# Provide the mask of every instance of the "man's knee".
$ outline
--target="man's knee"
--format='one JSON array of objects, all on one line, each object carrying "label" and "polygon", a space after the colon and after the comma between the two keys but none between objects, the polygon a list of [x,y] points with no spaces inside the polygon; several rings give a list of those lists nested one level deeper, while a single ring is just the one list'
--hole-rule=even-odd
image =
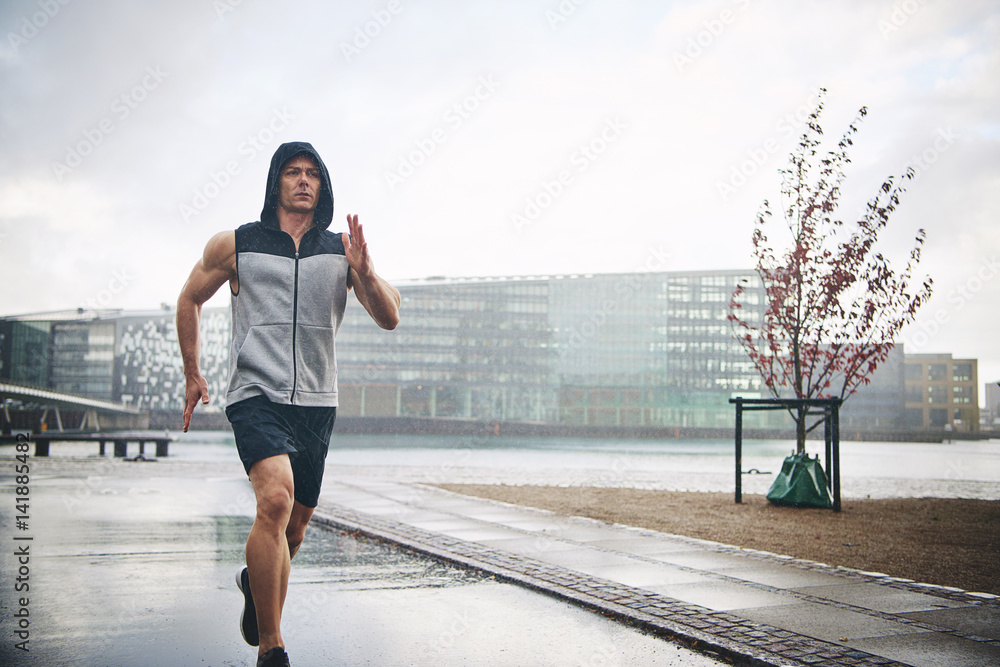
[{"label": "man's knee", "polygon": [[288,542],[291,553],[294,554],[303,540],[310,520],[314,510],[296,502],[293,509],[286,531],[286,538]]},{"label": "man's knee", "polygon": [[290,517],[293,504],[293,494],[292,490],[276,483],[261,490],[257,493],[257,504],[256,513],[259,518],[270,521],[287,523]]},{"label": "man's knee", "polygon": [[255,491],[258,519],[287,523],[292,513],[294,502],[294,482],[287,456],[280,456],[261,460],[255,463],[250,471],[250,480]]},{"label": "man's knee", "polygon": [[293,530],[290,526],[286,533],[286,537],[291,555],[295,554],[305,538],[305,526]]}]

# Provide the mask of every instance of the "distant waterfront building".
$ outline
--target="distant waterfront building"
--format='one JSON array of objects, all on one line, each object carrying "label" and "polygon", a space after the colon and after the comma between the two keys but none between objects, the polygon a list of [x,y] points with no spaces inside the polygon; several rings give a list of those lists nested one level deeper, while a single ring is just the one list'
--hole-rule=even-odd
[{"label": "distant waterfront building", "polygon": [[[115,317],[115,400],[147,410],[182,411],[185,383],[175,323],[175,313],[172,309],[141,313],[128,313]],[[222,409],[225,405],[231,333],[229,310],[224,307],[202,310],[200,333],[200,368],[208,384],[211,409]]]},{"label": "distant waterfront building", "polygon": [[732,335],[727,318],[730,297],[739,281],[751,281],[750,304],[764,303],[754,273],[742,271],[610,274],[460,279],[431,279],[398,284],[403,299],[401,324],[393,333],[379,330],[356,303],[349,306],[338,340],[341,387],[341,414],[352,416],[417,416],[609,426],[729,426],[732,420],[728,399],[736,392],[759,395],[761,379]]},{"label": "distant waterfront building", "polygon": [[[124,403],[146,410],[183,410],[184,382],[173,309],[165,307],[158,310],[125,312],[118,310],[99,311],[79,310],[11,318],[0,320],[0,379],[50,388],[57,391]],[[202,319],[201,363],[215,407],[224,406],[230,334],[228,309],[204,309]]]},{"label": "distant waterfront building", "polygon": [[[392,332],[379,329],[354,299],[349,299],[337,345],[341,416],[416,417],[613,427],[733,427],[731,396],[762,397],[762,378],[732,334],[728,320],[730,296],[737,285],[744,285],[748,318],[759,323],[764,307],[764,292],[755,272],[737,270],[416,280],[397,284],[403,300],[400,326]],[[80,311],[0,320],[0,378],[118,401],[149,410],[179,412],[183,409],[184,378],[172,308],[166,306],[150,312]],[[910,404],[910,360],[899,346],[841,411],[841,429],[857,431],[968,425],[971,414],[950,411],[948,420],[936,412],[919,415]],[[229,308],[202,309],[201,369],[209,384],[210,410],[221,410],[225,404],[231,330]],[[779,426],[789,423],[782,412],[752,414],[747,426]],[[957,393],[949,388],[949,400],[965,399],[964,383]],[[967,367],[957,362],[946,373],[964,373]]]},{"label": "distant waterfront building", "polygon": [[49,352],[51,345],[51,322],[47,320],[15,319],[0,320],[0,378],[18,383],[41,387],[49,387]]},{"label": "distant waterfront building", "polygon": [[996,382],[989,382],[984,385],[984,389],[985,405],[986,409],[984,415],[981,415],[981,419],[985,416],[987,428],[994,430],[1000,430],[1000,383]]},{"label": "distant waterfront building", "polygon": [[904,420],[905,394],[904,385],[906,358],[904,346],[900,343],[890,351],[887,357],[870,377],[870,384],[859,386],[854,395],[847,400],[841,413],[840,431],[847,434],[852,431],[877,430],[897,431],[907,429]]},{"label": "distant waterfront building", "polygon": [[977,359],[953,359],[951,354],[915,354],[906,356],[905,383],[906,398],[905,402],[904,427],[914,429],[942,429],[969,432],[979,432],[978,367]]}]

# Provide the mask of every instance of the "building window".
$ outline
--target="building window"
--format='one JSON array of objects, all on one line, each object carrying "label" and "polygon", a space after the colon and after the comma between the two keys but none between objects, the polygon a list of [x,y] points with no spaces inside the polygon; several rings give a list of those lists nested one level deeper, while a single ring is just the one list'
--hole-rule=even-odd
[{"label": "building window", "polygon": [[909,408],[904,410],[904,417],[903,415],[904,426],[908,428],[920,428],[924,427],[923,418],[923,410],[919,408]]},{"label": "building window", "polygon": [[953,367],[953,381],[958,382],[970,382],[973,380],[972,375],[972,363],[956,363]]},{"label": "building window", "polygon": [[946,409],[932,409],[929,411],[930,427],[941,428],[948,423],[948,417],[949,411]]},{"label": "building window", "polygon": [[943,386],[930,386],[927,388],[928,402],[932,404],[943,404],[948,402],[947,387]]},{"label": "building window", "polygon": [[953,395],[953,403],[958,404],[968,404],[973,402],[972,392],[972,387],[968,386],[963,386],[961,387],[954,387],[952,391]]},{"label": "building window", "polygon": [[947,364],[928,364],[928,380],[932,382],[937,381],[945,381],[947,378]]}]

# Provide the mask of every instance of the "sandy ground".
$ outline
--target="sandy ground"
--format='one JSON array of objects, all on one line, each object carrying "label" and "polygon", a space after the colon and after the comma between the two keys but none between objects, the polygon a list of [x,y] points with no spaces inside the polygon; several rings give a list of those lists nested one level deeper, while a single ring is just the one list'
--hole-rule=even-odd
[{"label": "sandy ground", "polygon": [[441,484],[441,489],[549,510],[560,514],[581,516],[766,551],[929,583],[1000,595],[1000,501],[931,498],[843,500],[841,513],[818,509],[773,506],[761,495],[743,495],[743,504],[735,504],[733,494],[636,490],[632,489],[454,484]]}]

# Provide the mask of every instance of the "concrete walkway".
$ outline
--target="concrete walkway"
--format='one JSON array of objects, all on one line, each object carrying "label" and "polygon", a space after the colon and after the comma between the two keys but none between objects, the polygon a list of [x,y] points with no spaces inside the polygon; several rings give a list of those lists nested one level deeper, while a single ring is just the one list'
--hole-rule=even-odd
[{"label": "concrete walkway", "polygon": [[[0,531],[7,543],[0,554],[0,667],[63,667],[70,664],[127,667],[253,667],[258,650],[245,644],[238,629],[243,599],[233,580],[244,564],[244,544],[253,520],[253,492],[238,462],[225,465],[172,462],[142,463],[96,458],[70,460],[55,457],[31,460],[31,497],[16,496],[13,461],[0,459]],[[293,562],[283,620],[292,665],[297,667],[366,666],[384,667],[650,665],[716,667],[725,663],[548,596],[376,540],[315,526]],[[28,516],[15,519],[17,501],[30,503]]]},{"label": "concrete walkway", "polygon": [[940,587],[710,542],[572,517],[454,494],[426,485],[373,478],[340,478],[328,472],[315,521],[382,539],[531,588],[741,664],[762,665],[857,665],[968,666],[1000,664],[1000,597]]}]

